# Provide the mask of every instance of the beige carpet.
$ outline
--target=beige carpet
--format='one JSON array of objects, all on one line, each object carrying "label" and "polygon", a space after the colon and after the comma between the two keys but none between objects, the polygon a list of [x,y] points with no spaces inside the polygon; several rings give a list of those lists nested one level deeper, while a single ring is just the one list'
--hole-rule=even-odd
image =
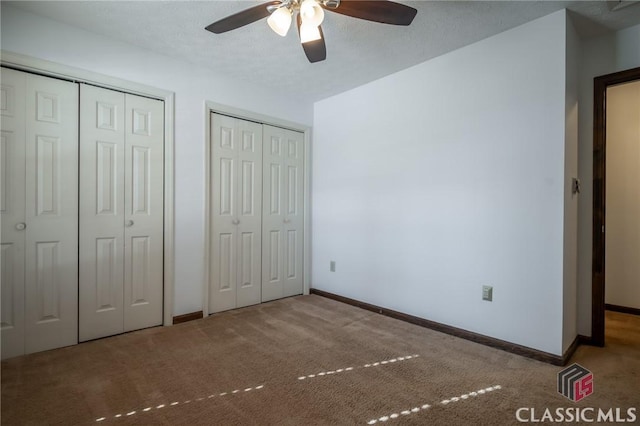
[{"label": "beige carpet", "polygon": [[519,407],[534,407],[538,418],[546,408],[567,407],[623,408],[640,407],[640,317],[607,312],[607,348],[580,347],[573,359],[594,373],[595,392],[576,404],[556,392],[557,367],[425,329],[317,296],[300,296],[229,312],[175,326],[149,329],[2,362],[2,425],[258,425],[440,424],[444,425],[519,424],[514,414]]}]

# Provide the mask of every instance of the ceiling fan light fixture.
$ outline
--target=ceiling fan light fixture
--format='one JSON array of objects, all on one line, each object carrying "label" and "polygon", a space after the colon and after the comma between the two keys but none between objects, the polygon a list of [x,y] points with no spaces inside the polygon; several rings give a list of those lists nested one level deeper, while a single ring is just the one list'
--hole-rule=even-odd
[{"label": "ceiling fan light fixture", "polygon": [[305,23],[317,27],[322,24],[324,17],[324,11],[320,5],[316,0],[303,0],[300,6],[299,12],[303,23]]},{"label": "ceiling fan light fixture", "polygon": [[[271,29],[282,37],[286,36],[291,25],[292,18],[296,17],[296,25],[302,45],[303,50],[310,63],[314,63],[325,60],[327,55],[322,25],[324,17],[324,9],[346,16],[379,23],[403,26],[407,26],[412,23],[418,11],[414,8],[392,0],[278,0],[256,0],[262,3],[220,19],[204,28],[215,34],[221,34],[266,18]],[[640,0],[606,0],[613,1],[640,3]]]},{"label": "ceiling fan light fixture", "polygon": [[303,22],[300,27],[300,39],[302,44],[318,40],[322,37],[318,26],[314,26]]},{"label": "ceiling fan light fixture", "polygon": [[273,31],[282,37],[286,36],[287,33],[291,25],[292,15],[291,10],[287,7],[281,7],[272,12],[267,21],[268,24]]}]

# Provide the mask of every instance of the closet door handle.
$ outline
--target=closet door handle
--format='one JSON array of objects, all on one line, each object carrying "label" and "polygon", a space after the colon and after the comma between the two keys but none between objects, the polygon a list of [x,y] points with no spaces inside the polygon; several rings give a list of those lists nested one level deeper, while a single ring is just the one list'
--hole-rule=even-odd
[{"label": "closet door handle", "polygon": [[15,225],[15,229],[20,231],[25,230],[27,226],[26,223],[19,223]]},{"label": "closet door handle", "polygon": [[129,220],[126,222],[126,226],[129,227],[133,226],[134,225],[134,221],[133,220]]},{"label": "closet door handle", "polygon": [[238,225],[240,222],[241,221],[237,219],[233,219],[232,222],[233,225]]},{"label": "closet door handle", "polygon": [[282,221],[286,224],[290,223],[292,221],[289,219],[285,219]]}]

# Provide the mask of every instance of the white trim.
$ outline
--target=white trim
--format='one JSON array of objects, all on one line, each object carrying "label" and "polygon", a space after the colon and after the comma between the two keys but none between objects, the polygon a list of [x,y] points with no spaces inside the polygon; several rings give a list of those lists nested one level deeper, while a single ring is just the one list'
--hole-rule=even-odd
[{"label": "white trim", "polygon": [[174,92],[168,91],[65,65],[36,58],[0,50],[0,64],[7,67],[57,78],[96,85],[101,87],[153,98],[164,101],[165,117],[165,133],[164,156],[165,160],[164,191],[164,296],[163,323],[166,327],[173,324],[174,279],[174,146],[174,123],[175,111]]},{"label": "white trim", "polygon": [[311,128],[307,128],[308,130],[304,132],[304,144],[305,148],[304,153],[305,156],[304,161],[304,209],[303,228],[304,232],[303,237],[303,294],[308,295],[310,290],[311,272],[312,265],[311,262],[311,157],[312,151]]},{"label": "white trim", "polygon": [[164,100],[170,95],[172,96],[173,92],[160,89],[154,87],[117,78],[70,66],[2,50],[0,53],[0,59],[3,66],[52,77],[95,85],[104,88],[120,91],[126,91],[127,93]]},{"label": "white trim", "polygon": [[[310,133],[311,129],[309,126],[258,113],[225,105],[210,101],[205,101],[205,111],[214,112],[263,124],[271,125],[305,133],[305,136]],[[207,114],[207,123],[209,118]]]},{"label": "white trim", "polygon": [[205,318],[209,315],[209,292],[210,270],[209,260],[210,258],[210,216],[211,212],[210,205],[210,199],[211,163],[210,159],[211,153],[210,143],[211,131],[210,119],[212,110],[209,101],[204,101],[204,118],[205,151],[203,161],[205,175],[204,192],[204,234],[203,261],[204,269],[203,274],[202,297],[202,311]]},{"label": "white trim", "polygon": [[205,101],[204,105],[205,121],[204,119],[205,149],[204,161],[205,173],[205,208],[204,271],[203,294],[203,314],[206,318],[209,314],[210,240],[210,231],[211,227],[210,218],[211,210],[210,201],[210,182],[211,164],[210,157],[211,153],[210,144],[211,128],[210,113],[217,113],[260,123],[302,132],[304,136],[305,157],[304,162],[304,214],[303,225],[304,229],[303,264],[303,294],[309,295],[311,271],[311,219],[310,212],[311,206],[310,202],[311,157],[311,127],[309,126],[221,104],[210,101]]},{"label": "white trim", "polygon": [[165,137],[164,156],[164,267],[164,295],[163,325],[168,326],[173,325],[174,301],[174,285],[175,251],[174,247],[175,235],[175,219],[174,215],[175,209],[174,195],[175,191],[175,181],[174,177],[175,167],[174,157],[175,153],[175,146],[174,142],[175,138],[174,128],[175,118],[175,96],[173,92],[168,92],[164,99],[165,113],[165,126],[164,133]]}]

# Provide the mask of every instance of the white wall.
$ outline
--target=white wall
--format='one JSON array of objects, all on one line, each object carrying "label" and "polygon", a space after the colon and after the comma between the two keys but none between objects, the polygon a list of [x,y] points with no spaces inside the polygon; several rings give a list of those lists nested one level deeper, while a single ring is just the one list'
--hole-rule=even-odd
[{"label": "white wall", "polygon": [[591,336],[591,327],[592,255],[593,169],[593,81],[595,77],[640,66],[640,24],[605,36],[583,41],[580,68],[580,84],[579,103],[583,106],[579,110],[579,174],[582,184],[582,190],[579,200],[578,256],[578,333],[587,336]]},{"label": "white wall", "polygon": [[174,316],[202,310],[204,262],[204,187],[205,181],[204,158],[205,140],[204,101],[207,100],[306,125],[312,124],[312,107],[289,97],[284,98],[254,85],[220,76],[213,71],[110,39],[11,7],[2,2],[1,48],[5,50],[55,62],[175,92],[175,283]]},{"label": "white wall", "polygon": [[611,87],[607,90],[606,145],[606,223],[605,249],[606,257],[605,282],[605,302],[609,304],[640,309],[640,81]]},{"label": "white wall", "polygon": [[578,243],[578,201],[579,195],[572,192],[572,180],[578,177],[578,111],[579,107],[578,98],[578,68],[580,59],[581,45],[578,35],[568,14],[566,20],[566,44],[565,61],[566,65],[565,84],[565,160],[564,171],[565,175],[564,206],[564,241],[563,332],[563,351],[567,350],[577,336],[577,275],[578,267],[577,263]]},{"label": "white wall", "polygon": [[[565,14],[564,10],[315,104],[312,191],[312,286],[320,289],[558,355],[563,352],[563,236],[565,178]],[[481,285],[494,285],[494,302],[481,301]],[[336,260],[336,273],[329,272],[329,261]]]}]

